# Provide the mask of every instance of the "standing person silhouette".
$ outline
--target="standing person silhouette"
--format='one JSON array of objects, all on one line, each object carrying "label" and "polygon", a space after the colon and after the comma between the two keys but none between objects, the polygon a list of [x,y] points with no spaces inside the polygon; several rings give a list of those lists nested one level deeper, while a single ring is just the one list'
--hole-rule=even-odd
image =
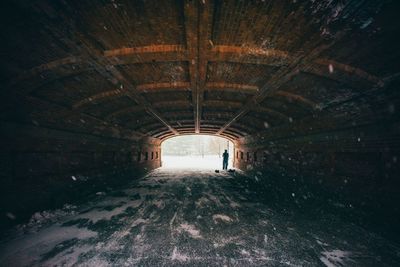
[{"label": "standing person silhouette", "polygon": [[225,151],[222,156],[223,156],[223,170],[227,170],[229,155],[228,151],[226,149]]}]

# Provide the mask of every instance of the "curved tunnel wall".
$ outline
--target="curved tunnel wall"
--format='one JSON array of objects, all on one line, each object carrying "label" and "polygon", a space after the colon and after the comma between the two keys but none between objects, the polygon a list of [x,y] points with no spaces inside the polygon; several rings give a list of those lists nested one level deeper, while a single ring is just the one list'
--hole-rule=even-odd
[{"label": "curved tunnel wall", "polygon": [[400,200],[400,168],[398,163],[400,151],[400,126],[398,106],[400,101],[397,81],[373,94],[366,94],[343,104],[337,105],[318,114],[293,122],[289,125],[278,127],[267,132],[239,139],[236,151],[236,167],[261,180],[264,187],[276,192],[280,201],[287,200],[300,206],[312,203],[325,203],[329,209],[342,211],[347,218],[353,216],[355,221],[374,224],[387,229],[397,231],[395,225],[399,225],[400,211],[398,204]]},{"label": "curved tunnel wall", "polygon": [[[30,125],[11,122],[1,122],[1,141],[2,150],[0,154],[1,181],[0,198],[2,218],[0,228],[28,219],[34,211],[52,208],[58,208],[67,203],[73,203],[92,194],[106,190],[111,187],[126,183],[161,165],[161,149],[159,140],[151,138],[139,138],[131,133],[102,130],[86,132],[71,125],[65,129],[56,129],[40,125]],[[11,218],[6,214],[12,214]]]},{"label": "curved tunnel wall", "polygon": [[[338,193],[368,207],[385,207],[385,212],[398,211],[395,205],[399,191],[398,171],[399,101],[399,46],[400,25],[397,12],[400,3],[393,1],[331,1],[212,1],[170,0],[122,1],[118,4],[105,1],[2,1],[1,16],[2,55],[0,59],[0,99],[2,190],[2,216],[10,211],[29,209],[54,201],[68,188],[73,193],[79,183],[108,184],[109,172],[140,173],[160,166],[160,159],[150,155],[160,151],[160,142],[173,136],[188,134],[217,134],[236,142],[235,166],[251,173],[278,172],[282,188],[293,186],[287,176],[299,175],[302,185]],[[264,176],[267,185],[273,177]]]}]

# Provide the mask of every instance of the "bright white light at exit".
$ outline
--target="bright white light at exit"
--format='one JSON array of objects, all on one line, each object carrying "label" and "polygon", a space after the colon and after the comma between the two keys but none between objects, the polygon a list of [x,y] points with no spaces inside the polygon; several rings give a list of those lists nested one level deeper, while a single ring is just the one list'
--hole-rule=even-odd
[{"label": "bright white light at exit", "polygon": [[217,169],[221,170],[223,161],[222,154],[227,149],[229,154],[228,168],[233,168],[233,151],[234,147],[232,142],[224,138],[214,136],[194,135],[189,135],[187,136],[180,136],[169,139],[163,142],[161,147],[162,155],[161,159],[163,168],[178,168],[201,169]]}]

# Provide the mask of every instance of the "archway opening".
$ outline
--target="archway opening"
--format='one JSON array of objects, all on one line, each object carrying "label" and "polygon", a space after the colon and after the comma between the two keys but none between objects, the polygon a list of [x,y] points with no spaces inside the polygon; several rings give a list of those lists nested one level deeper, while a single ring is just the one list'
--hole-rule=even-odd
[{"label": "archway opening", "polygon": [[181,136],[173,137],[164,141],[161,145],[162,165],[163,168],[180,168],[203,169],[217,169],[221,170],[223,166],[223,154],[226,149],[229,154],[228,168],[233,168],[234,152],[234,143],[227,139],[222,137],[207,135],[185,135]]}]

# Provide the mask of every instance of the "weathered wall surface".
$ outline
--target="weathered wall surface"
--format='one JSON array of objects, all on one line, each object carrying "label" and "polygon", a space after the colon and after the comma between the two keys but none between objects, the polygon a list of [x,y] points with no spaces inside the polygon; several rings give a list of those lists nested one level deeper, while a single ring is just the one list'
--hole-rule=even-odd
[{"label": "weathered wall surface", "polygon": [[400,166],[399,162],[400,148],[400,127],[398,83],[352,100],[337,106],[333,105],[316,113],[309,117],[278,128],[271,129],[259,134],[241,139],[235,151],[235,166],[257,177],[263,185],[270,188],[279,199],[290,201],[300,206],[307,203],[321,201],[326,203],[332,208],[343,208],[349,213],[360,215],[366,213],[370,220],[395,225],[398,221],[400,197]]},{"label": "weathered wall surface", "polygon": [[75,200],[87,194],[105,190],[109,187],[131,180],[149,170],[159,167],[161,162],[160,142],[153,138],[139,139],[136,135],[119,132],[112,135],[106,131],[86,132],[73,126],[69,129],[53,129],[41,125],[18,123],[2,122],[1,126],[2,130],[0,159],[1,169],[0,178],[2,185],[0,190],[1,200],[1,216],[2,226],[24,219],[37,210],[58,207],[64,204]]}]

